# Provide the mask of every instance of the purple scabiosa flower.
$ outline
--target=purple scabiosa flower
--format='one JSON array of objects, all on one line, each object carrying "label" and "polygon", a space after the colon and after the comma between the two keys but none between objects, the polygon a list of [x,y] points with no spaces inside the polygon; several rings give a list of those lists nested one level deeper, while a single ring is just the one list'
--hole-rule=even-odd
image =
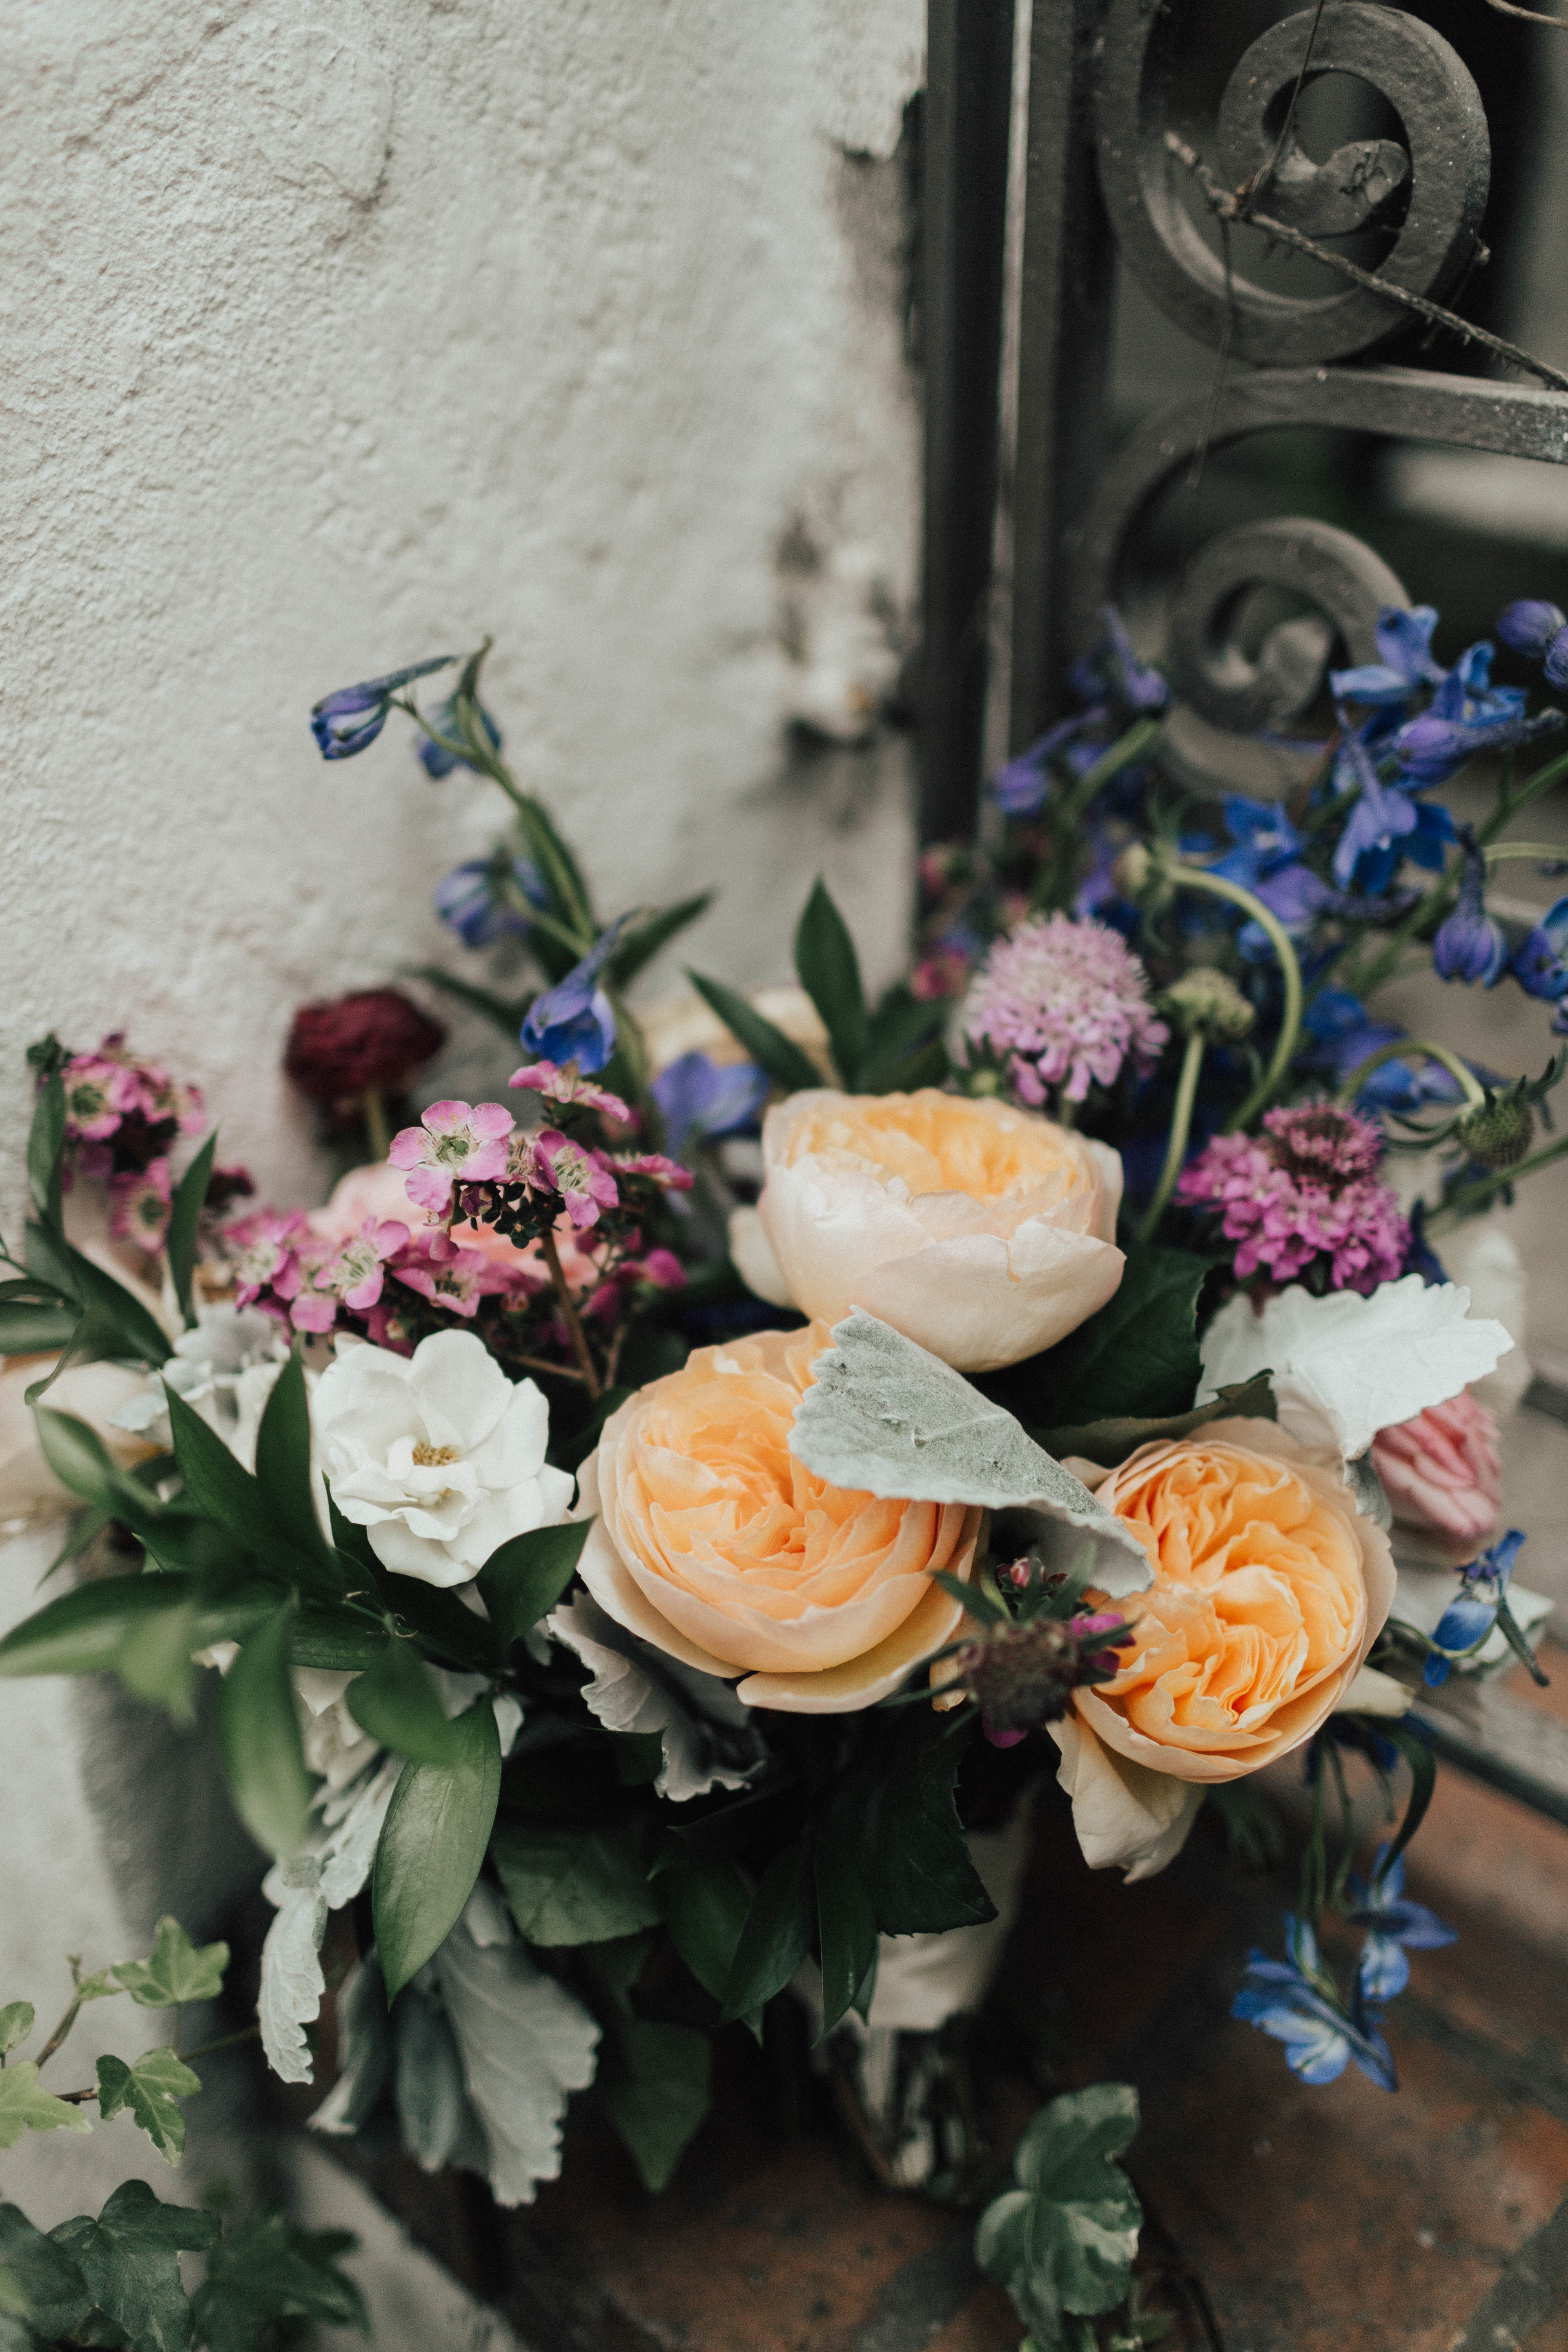
[{"label": "purple scabiosa flower", "polygon": [[1381,1135],[1372,1121],[1326,1102],[1268,1113],[1263,1137],[1217,1136],[1184,1169],[1176,1187],[1177,1202],[1217,1214],[1225,1238],[1237,1244],[1233,1269],[1238,1280],[1284,1287],[1316,1265],[1330,1289],[1352,1289],[1365,1295],[1402,1273],[1409,1246],[1409,1226],[1393,1190],[1373,1174],[1384,1151]]},{"label": "purple scabiosa flower", "polygon": [[1431,640],[1439,617],[1436,608],[1424,605],[1410,609],[1385,606],[1380,614],[1375,634],[1379,661],[1331,674],[1331,688],[1336,699],[1376,707],[1398,706],[1409,700],[1423,686],[1438,686],[1447,675],[1432,656]]},{"label": "purple scabiosa flower", "polygon": [[1438,1948],[1458,1941],[1457,1933],[1431,1910],[1404,1896],[1405,1862],[1402,1854],[1384,1869],[1387,1846],[1379,1847],[1369,1884],[1352,1874],[1346,1882],[1353,1906],[1344,1914],[1349,1923],[1369,1931],[1359,1961],[1359,1979],[1367,2000],[1385,2001],[1404,1991],[1409,1979],[1408,1950]]},{"label": "purple scabiosa flower", "polygon": [[384,729],[394,695],[411,681],[450,665],[456,656],[434,657],[326,696],[313,706],[310,715],[311,730],[323,760],[334,761],[353,756],[371,745]]},{"label": "purple scabiosa flower", "polygon": [[172,1209],[172,1179],[168,1160],[160,1156],[141,1171],[114,1175],[110,1178],[110,1233],[114,1239],[131,1244],[153,1256],[163,1247]]},{"label": "purple scabiosa flower", "polygon": [[1381,2014],[1369,2005],[1372,1989],[1359,1975],[1350,2016],[1328,1995],[1331,1985],[1320,1962],[1315,1934],[1307,1920],[1286,1915],[1286,1962],[1274,1961],[1257,1948],[1248,1953],[1243,1985],[1233,2000],[1231,2014],[1282,2042],[1290,2069],[1303,2081],[1317,2086],[1336,2080],[1351,2062],[1383,2089],[1394,2090],[1398,2084],[1392,2054],[1381,2031]]},{"label": "purple scabiosa flower", "polygon": [[[427,735],[420,736],[416,752],[432,781],[440,781],[459,766],[475,769],[473,758],[451,751]],[[438,734],[452,741],[463,740],[458,712],[458,698],[455,694],[431,711],[431,723]],[[500,730],[489,712],[476,701],[475,707],[481,729],[493,751],[499,751],[502,742]]]},{"label": "purple scabiosa flower", "polygon": [[599,1112],[625,1128],[634,1128],[637,1123],[636,1116],[623,1099],[579,1075],[571,1066],[563,1069],[547,1060],[518,1069],[508,1081],[510,1087],[537,1093],[563,1106],[573,1104]]},{"label": "purple scabiosa flower", "polygon": [[564,978],[534,1000],[521,1025],[519,1038],[525,1048],[543,1060],[561,1065],[574,1063],[585,1073],[602,1070],[614,1050],[616,1033],[615,1015],[606,994],[598,984],[599,975],[614,948],[626,918],[622,918],[604,932],[595,946]]},{"label": "purple scabiosa flower", "polygon": [[454,1184],[501,1180],[507,1171],[508,1143],[516,1128],[512,1114],[502,1105],[491,1103],[472,1107],[462,1101],[444,1100],[427,1108],[419,1126],[402,1129],[393,1139],[388,1155],[391,1165],[406,1171],[405,1188],[410,1201],[439,1215],[447,1212]]},{"label": "purple scabiosa flower", "polygon": [[670,1152],[679,1158],[692,1139],[706,1139],[730,1135],[753,1125],[767,1097],[769,1084],[766,1073],[752,1062],[718,1064],[703,1052],[692,1051],[669,1063],[652,1081],[651,1091],[664,1119]]},{"label": "purple scabiosa flower", "polygon": [[998,1057],[1019,1097],[1034,1107],[1045,1102],[1048,1086],[1059,1085],[1067,1100],[1081,1102],[1093,1081],[1110,1086],[1129,1059],[1141,1073],[1152,1068],[1170,1034],[1149,1003],[1147,974],[1119,933],[1102,922],[1058,914],[1028,922],[995,944],[972,988],[960,1018],[968,1043]]},{"label": "purple scabiosa flower", "polygon": [[548,893],[536,867],[527,858],[502,851],[492,857],[465,861],[446,876],[437,887],[432,901],[439,917],[470,948],[488,946],[504,936],[526,936],[531,927],[524,905],[544,912],[548,907]]},{"label": "purple scabiosa flower", "polygon": [[1496,624],[1497,635],[1514,650],[1540,659],[1554,637],[1568,625],[1568,618],[1558,607],[1545,601],[1526,599],[1510,604],[1499,617]]},{"label": "purple scabiosa flower", "polygon": [[1485,858],[1469,826],[1461,830],[1464,857],[1457,905],[1436,931],[1433,945],[1433,964],[1442,979],[1491,986],[1500,978],[1508,960],[1507,941],[1500,924],[1485,911]]},{"label": "purple scabiosa flower", "polygon": [[1422,1673],[1428,1687],[1439,1687],[1449,1676],[1451,1659],[1440,1653],[1469,1652],[1479,1646],[1492,1631],[1511,1580],[1514,1563],[1526,1538],[1522,1530],[1511,1528],[1500,1540],[1459,1570],[1460,1593],[1445,1611],[1431,1637],[1437,1647],[1427,1657]]},{"label": "purple scabiosa flower", "polygon": [[1568,995],[1568,897],[1556,901],[1512,953],[1509,968],[1528,995],[1556,1003]]}]

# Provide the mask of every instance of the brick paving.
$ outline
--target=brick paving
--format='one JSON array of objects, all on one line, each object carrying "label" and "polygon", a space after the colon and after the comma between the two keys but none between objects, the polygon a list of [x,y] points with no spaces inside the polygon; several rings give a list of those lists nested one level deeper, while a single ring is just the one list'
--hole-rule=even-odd
[{"label": "brick paving", "polygon": [[[1461,1931],[1456,1947],[1413,1956],[1413,1986],[1389,2017],[1402,2089],[1384,2095],[1354,2071],[1318,2091],[1296,2082],[1277,2046],[1226,2015],[1247,1944],[1277,1945],[1291,1878],[1246,1874],[1204,1827],[1177,1865],[1142,1887],[1084,1869],[1055,1789],[1044,1790],[1025,1906],[980,2040],[990,2125],[1000,2151],[1042,2095],[1098,2078],[1137,2084],[1145,2122],[1128,2164],[1153,2218],[1144,2236],[1154,2273],[1184,2264],[1202,2277],[1230,2352],[1568,2352],[1568,1832],[1447,1769],[1411,1864],[1410,1886]],[[542,2352],[1016,2352],[1021,2331],[1005,2298],[974,2273],[968,2252],[973,2216],[876,2189],[838,2136],[784,2029],[762,2054],[739,2032],[722,2039],[718,2105],[662,2199],[646,2198],[590,2098],[574,2109],[562,2179],[517,2215],[496,2216],[479,2186],[454,2175],[432,2183],[398,2158],[374,2167],[375,2186],[409,2225]],[[1549,1706],[1568,1707],[1568,1650],[1558,1650]],[[1170,2344],[1205,2342],[1189,2306]]]}]

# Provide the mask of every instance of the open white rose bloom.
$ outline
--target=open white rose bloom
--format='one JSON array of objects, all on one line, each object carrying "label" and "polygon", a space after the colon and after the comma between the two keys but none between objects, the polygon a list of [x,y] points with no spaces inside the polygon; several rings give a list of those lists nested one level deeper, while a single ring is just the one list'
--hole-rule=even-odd
[{"label": "open white rose bloom", "polygon": [[445,1330],[426,1338],[407,1359],[366,1344],[344,1347],[322,1376],[310,1406],[319,1471],[343,1518],[363,1528],[378,1559],[389,1570],[444,1588],[468,1582],[499,1546],[514,1537],[563,1519],[573,1497],[573,1478],[547,1463],[548,1404],[533,1381],[510,1381],[475,1334]]}]

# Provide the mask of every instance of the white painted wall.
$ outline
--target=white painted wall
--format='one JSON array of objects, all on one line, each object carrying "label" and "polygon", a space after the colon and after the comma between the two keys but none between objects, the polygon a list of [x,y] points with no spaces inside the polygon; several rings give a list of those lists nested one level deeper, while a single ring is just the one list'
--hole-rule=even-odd
[{"label": "white painted wall", "polygon": [[[798,521],[826,557],[851,548],[907,618],[919,543],[918,425],[900,319],[904,106],[921,77],[922,0],[9,0],[0,100],[0,253],[5,256],[3,671],[8,828],[0,886],[0,1087],[22,1106],[21,1047],[47,1026],[84,1044],[114,1024],[209,1087],[225,1140],[278,1197],[311,1198],[321,1172],[275,1066],[292,1006],[448,951],[427,906],[436,877],[489,839],[496,795],[469,778],[432,789],[394,733],[356,762],[324,768],[305,729],[307,706],[327,689],[494,631],[493,700],[521,776],[556,808],[611,908],[717,879],[726,895],[695,942],[703,961],[744,980],[781,977],[794,914],[818,864],[858,893],[866,948],[884,974],[896,962],[910,852],[903,749],[792,761],[785,718],[840,685],[812,602],[824,587],[779,567],[780,539]],[[807,667],[782,606],[804,587]],[[461,1036],[438,1084],[473,1073]],[[15,1219],[10,1154],[0,1198]]]}]

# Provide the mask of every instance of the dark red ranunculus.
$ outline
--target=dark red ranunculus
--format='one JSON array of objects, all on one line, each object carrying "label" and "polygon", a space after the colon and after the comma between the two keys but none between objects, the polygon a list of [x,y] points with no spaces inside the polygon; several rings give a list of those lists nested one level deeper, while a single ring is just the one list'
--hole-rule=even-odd
[{"label": "dark red ranunculus", "polygon": [[284,1058],[285,1071],[306,1096],[321,1102],[336,1103],[374,1088],[388,1096],[400,1092],[414,1071],[437,1053],[446,1041],[446,1030],[395,988],[380,988],[352,992],[336,1000],[302,1006],[295,1016]]}]

